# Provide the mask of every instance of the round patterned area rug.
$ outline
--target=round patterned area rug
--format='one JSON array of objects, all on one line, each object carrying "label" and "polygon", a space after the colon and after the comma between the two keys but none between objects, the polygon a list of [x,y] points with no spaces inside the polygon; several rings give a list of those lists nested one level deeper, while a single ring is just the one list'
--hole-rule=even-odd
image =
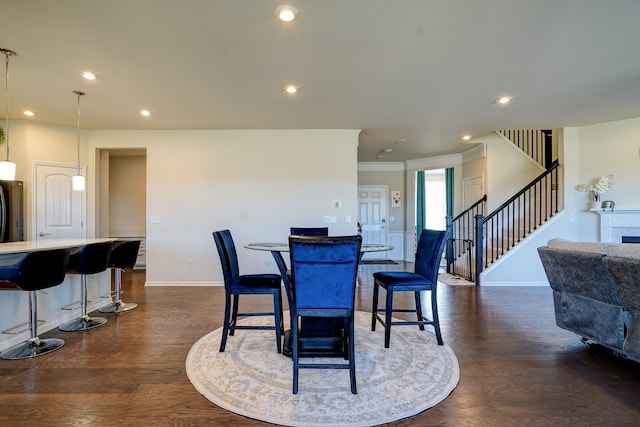
[{"label": "round patterned area rug", "polygon": [[[292,360],[276,352],[274,331],[236,331],[235,335],[228,338],[225,353],[218,352],[222,328],[205,335],[192,346],[186,360],[187,375],[198,392],[218,406],[250,418],[287,426],[370,426],[394,421],[415,415],[443,401],[456,386],[459,380],[459,365],[455,355],[448,345],[438,346],[433,333],[410,326],[392,328],[390,348],[384,349],[384,329],[378,324],[376,332],[370,331],[371,313],[356,312],[356,370],[358,395],[351,394],[348,370],[300,369],[298,394],[292,394]],[[253,324],[270,322],[272,318],[254,318],[241,321]],[[290,318],[285,311],[285,319]]]}]

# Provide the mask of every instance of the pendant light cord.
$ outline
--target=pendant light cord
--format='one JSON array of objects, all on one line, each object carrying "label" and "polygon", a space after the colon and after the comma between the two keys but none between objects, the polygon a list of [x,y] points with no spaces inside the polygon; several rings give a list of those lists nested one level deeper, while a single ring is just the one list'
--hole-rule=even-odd
[{"label": "pendant light cord", "polygon": [[79,91],[74,91],[74,92],[77,96],[77,174],[80,175],[80,97],[86,93]]},{"label": "pendant light cord", "polygon": [[4,54],[6,59],[5,64],[5,89],[6,111],[6,121],[4,135],[5,141],[5,145],[6,161],[10,160],[9,159],[9,117],[10,113],[9,90],[8,88],[9,84],[9,57],[16,53],[6,49],[1,50]]}]

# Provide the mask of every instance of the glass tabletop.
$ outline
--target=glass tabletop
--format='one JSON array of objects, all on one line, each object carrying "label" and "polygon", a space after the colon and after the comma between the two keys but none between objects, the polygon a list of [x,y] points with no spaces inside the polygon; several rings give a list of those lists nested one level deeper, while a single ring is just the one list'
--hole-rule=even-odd
[{"label": "glass tabletop", "polygon": [[[269,251],[289,252],[289,247],[287,243],[271,242],[257,242],[255,243],[250,243],[244,246],[244,247],[248,249]],[[389,245],[379,244],[362,244],[360,252],[365,252],[388,251],[393,249],[393,246]]]}]

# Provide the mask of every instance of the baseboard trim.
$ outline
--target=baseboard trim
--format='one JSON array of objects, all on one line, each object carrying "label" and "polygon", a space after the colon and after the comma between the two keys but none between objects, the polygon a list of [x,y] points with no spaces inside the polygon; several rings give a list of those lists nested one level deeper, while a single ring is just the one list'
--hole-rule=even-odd
[{"label": "baseboard trim", "polygon": [[145,286],[179,286],[224,286],[224,282],[214,281],[146,281]]}]

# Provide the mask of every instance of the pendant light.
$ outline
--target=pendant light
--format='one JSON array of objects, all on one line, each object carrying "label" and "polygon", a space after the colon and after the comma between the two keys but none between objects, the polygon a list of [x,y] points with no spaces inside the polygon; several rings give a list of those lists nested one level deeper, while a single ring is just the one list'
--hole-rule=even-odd
[{"label": "pendant light", "polygon": [[10,113],[9,90],[9,57],[17,54],[15,52],[8,49],[0,48],[0,52],[4,54],[6,59],[5,74],[5,90],[6,112],[6,122],[4,131],[5,145],[5,160],[0,162],[0,180],[5,180],[14,181],[16,172],[16,163],[9,161],[9,117]]},{"label": "pendant light", "polygon": [[78,191],[85,191],[85,177],[81,174],[80,157],[80,97],[86,94],[80,91],[73,91],[77,96],[77,174],[72,177],[72,186],[73,190]]}]

